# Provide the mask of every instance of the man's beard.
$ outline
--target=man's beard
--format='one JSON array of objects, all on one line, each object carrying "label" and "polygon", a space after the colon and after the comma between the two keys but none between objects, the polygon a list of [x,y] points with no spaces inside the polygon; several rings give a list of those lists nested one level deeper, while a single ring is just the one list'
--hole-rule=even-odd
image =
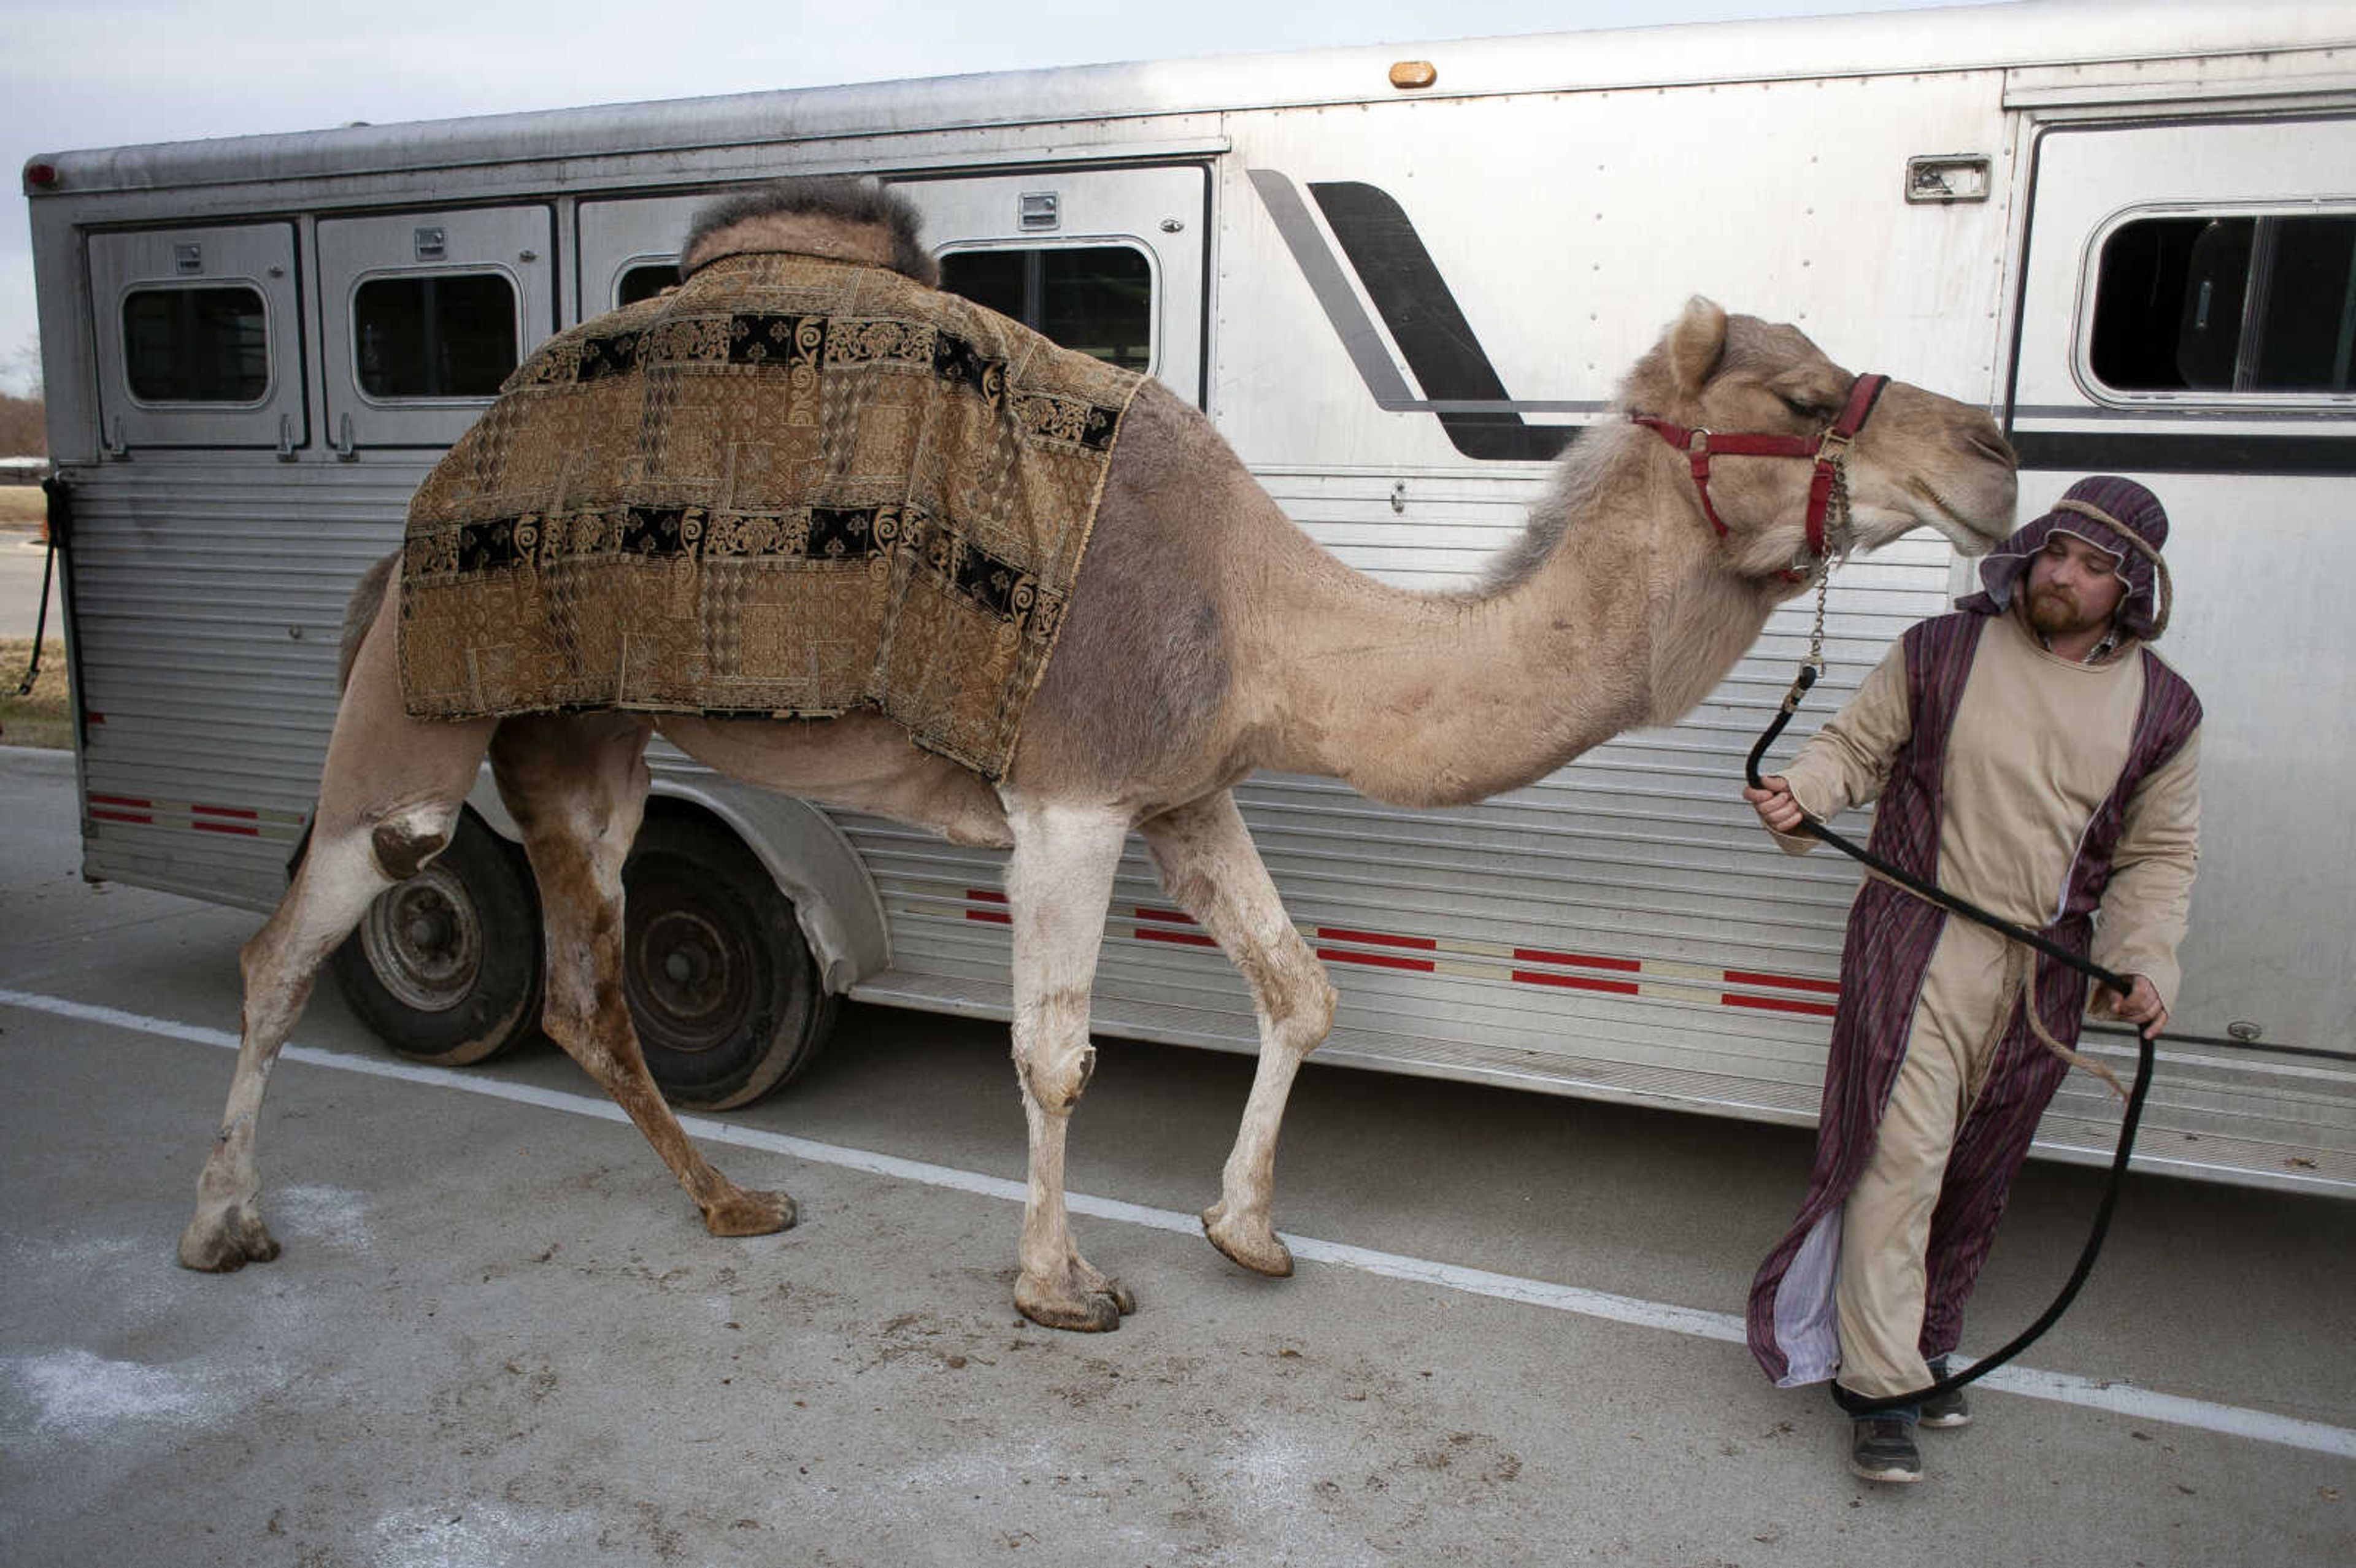
[{"label": "man's beard", "polygon": [[2049,636],[2067,635],[2096,629],[2104,624],[2101,618],[2086,616],[2075,596],[2067,590],[2052,584],[2033,587],[2029,594],[2028,613],[2029,623],[2036,630]]}]

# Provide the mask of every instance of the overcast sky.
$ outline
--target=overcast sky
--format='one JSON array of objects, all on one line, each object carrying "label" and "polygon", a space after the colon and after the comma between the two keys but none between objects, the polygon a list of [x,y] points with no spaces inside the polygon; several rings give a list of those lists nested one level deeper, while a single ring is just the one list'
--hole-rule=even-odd
[{"label": "overcast sky", "polygon": [[[70,6],[5,0],[8,45],[0,54],[0,149],[12,174],[37,153],[334,126],[979,71],[1608,27],[1907,8],[1931,0],[1187,0],[1168,6],[1112,0],[415,0],[362,6],[338,0],[80,0]],[[25,390],[36,332],[27,219],[20,181],[10,177],[0,225],[0,390]]]}]

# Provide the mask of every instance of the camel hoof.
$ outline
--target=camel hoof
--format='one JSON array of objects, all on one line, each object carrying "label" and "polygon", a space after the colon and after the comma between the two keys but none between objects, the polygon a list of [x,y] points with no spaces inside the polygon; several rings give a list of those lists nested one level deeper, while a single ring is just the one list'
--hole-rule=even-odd
[{"label": "camel hoof", "polygon": [[1108,1290],[1071,1296],[1052,1296],[1043,1288],[1033,1289],[1027,1279],[1017,1282],[1016,1306],[1025,1317],[1044,1327],[1079,1332],[1109,1332],[1119,1329],[1124,1311],[1134,1311],[1134,1297],[1116,1281],[1108,1281]]},{"label": "camel hoof", "polygon": [[792,1228],[798,1221],[798,1208],[789,1195],[774,1191],[739,1189],[728,1198],[713,1204],[704,1213],[708,1231],[715,1236],[742,1237],[774,1233]]},{"label": "camel hoof", "polygon": [[1206,1238],[1219,1252],[1242,1267],[1269,1277],[1283,1278],[1291,1276],[1295,1266],[1290,1251],[1269,1225],[1249,1226],[1228,1221],[1223,1202],[1203,1211],[1200,1217]]},{"label": "camel hoof", "polygon": [[191,1221],[178,1242],[177,1259],[181,1265],[198,1272],[221,1273],[236,1272],[249,1263],[267,1263],[278,1257],[281,1248],[259,1217],[241,1208],[230,1208],[209,1219],[201,1216]]}]

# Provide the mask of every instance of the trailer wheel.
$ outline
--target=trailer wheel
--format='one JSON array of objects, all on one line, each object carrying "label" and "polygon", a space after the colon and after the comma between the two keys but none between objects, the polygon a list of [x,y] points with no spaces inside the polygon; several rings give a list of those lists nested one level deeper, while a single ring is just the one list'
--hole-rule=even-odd
[{"label": "trailer wheel", "polygon": [[461,811],[450,844],[420,873],[380,894],[329,962],[350,1008],[400,1055],[411,1060],[443,1066],[468,1065],[493,1058],[536,1032],[541,991],[542,939],[536,897],[522,854],[499,838],[471,812]]},{"label": "trailer wheel", "polygon": [[750,1104],[791,1080],[814,1058],[831,1029],[836,999],[825,991],[790,901],[732,833],[701,818],[657,815],[646,819],[624,869],[626,924],[625,985],[637,1031],[650,1073],[670,1102],[690,1109],[732,1109]]}]

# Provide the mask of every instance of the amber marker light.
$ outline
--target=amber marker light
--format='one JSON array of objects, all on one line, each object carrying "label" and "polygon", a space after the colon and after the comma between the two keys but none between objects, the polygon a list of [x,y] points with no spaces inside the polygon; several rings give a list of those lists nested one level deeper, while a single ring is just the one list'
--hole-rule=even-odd
[{"label": "amber marker light", "polygon": [[1425,60],[1404,60],[1394,63],[1388,69],[1388,81],[1396,88],[1405,90],[1425,89],[1434,84],[1437,79],[1436,68],[1431,62]]}]

